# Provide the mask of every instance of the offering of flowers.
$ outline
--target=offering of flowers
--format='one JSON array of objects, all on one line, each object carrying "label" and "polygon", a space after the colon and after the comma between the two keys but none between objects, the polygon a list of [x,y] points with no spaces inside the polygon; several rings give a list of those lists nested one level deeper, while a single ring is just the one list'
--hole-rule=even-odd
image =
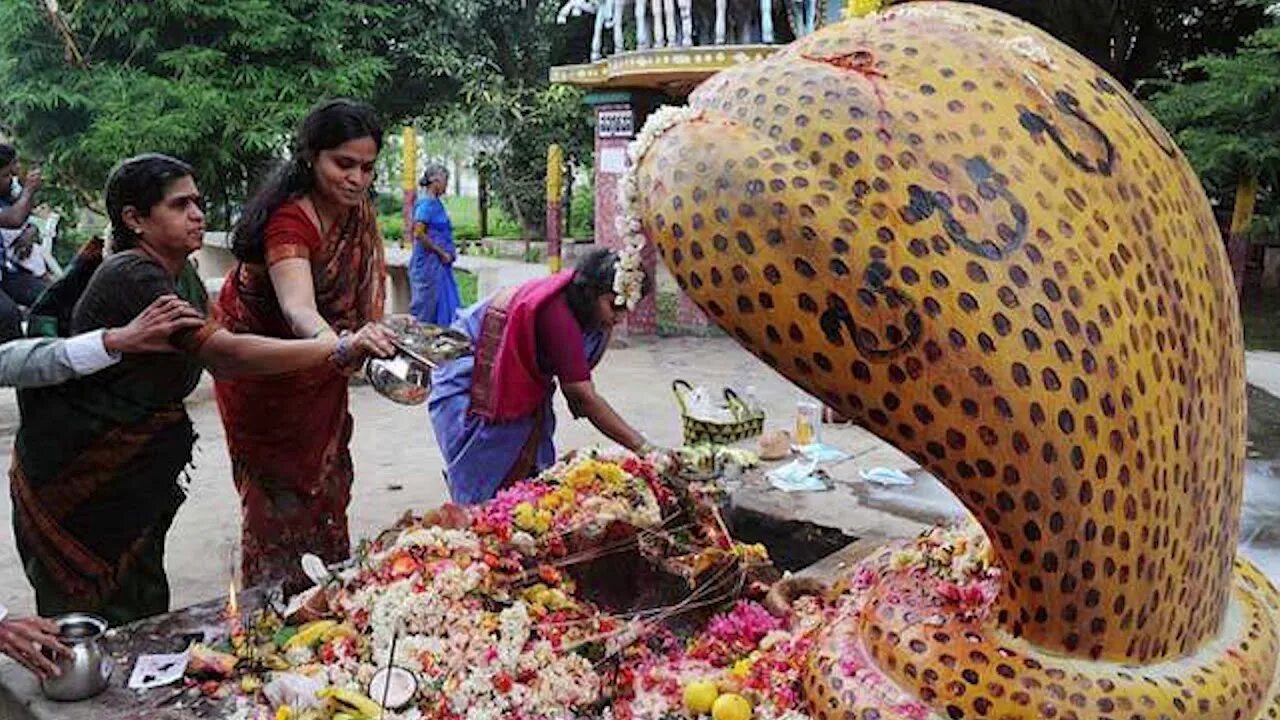
[{"label": "offering of flowers", "polygon": [[806,720],[809,707],[805,692],[816,658],[831,657],[845,687],[856,687],[904,717],[932,718],[927,707],[899,692],[867,657],[838,645],[842,636],[822,629],[855,621],[886,590],[923,611],[922,622],[931,622],[929,611],[983,615],[993,603],[1000,576],[989,564],[990,545],[976,525],[937,528],[864,559],[829,593],[809,579],[787,584],[789,608],[778,608],[773,594],[762,604],[770,567],[763,548],[734,542],[719,515],[720,495],[714,484],[682,484],[676,492],[645,459],[576,454],[536,478],[512,485],[486,504],[469,508],[447,505],[420,517],[408,516],[361,550],[356,560],[332,575],[317,571],[318,585],[293,602],[287,620],[267,614],[241,626],[226,652],[198,647],[193,664],[204,692],[214,698],[236,695],[240,718],[255,720],[558,720],[569,717],[620,720]]},{"label": "offering of flowers", "polygon": [[[262,684],[241,685],[240,692],[254,701],[262,717],[316,720],[357,720],[361,718],[471,720],[620,716],[678,677],[684,664],[730,674],[740,661],[753,656],[764,674],[773,656],[789,646],[777,621],[767,625],[760,605],[742,604],[714,626],[719,629],[703,640],[681,641],[715,610],[732,606],[735,598],[764,592],[756,575],[770,570],[763,548],[734,543],[720,519],[715,488],[683,487],[677,494],[651,462],[632,456],[612,457],[590,452],[573,455],[537,477],[511,486],[483,505],[467,508],[448,505],[420,517],[408,516],[368,545],[331,581],[293,599],[285,626],[274,633],[274,646],[261,654],[283,660],[284,668],[262,669]],[[757,691],[767,680],[748,673],[734,681],[747,702],[782,707]],[[741,713],[741,703],[724,704]]]}]

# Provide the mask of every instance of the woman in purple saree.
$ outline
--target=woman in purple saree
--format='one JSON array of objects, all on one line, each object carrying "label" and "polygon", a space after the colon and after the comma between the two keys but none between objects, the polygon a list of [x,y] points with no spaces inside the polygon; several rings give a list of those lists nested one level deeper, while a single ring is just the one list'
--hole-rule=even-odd
[{"label": "woman in purple saree", "polygon": [[[613,288],[619,256],[610,250],[596,250],[582,259],[577,268],[502,291],[460,312],[455,328],[468,334],[475,347],[475,355],[448,362],[433,374],[429,410],[436,438],[447,463],[446,478],[453,501],[469,505],[491,499],[502,487],[532,475],[554,463],[556,455],[553,439],[556,423],[551,402],[558,382],[575,417],[586,417],[605,436],[634,453],[647,454],[655,449],[596,392],[590,373],[603,356],[614,324],[623,317],[625,306]],[[646,278],[642,292],[647,292],[652,283]]]}]

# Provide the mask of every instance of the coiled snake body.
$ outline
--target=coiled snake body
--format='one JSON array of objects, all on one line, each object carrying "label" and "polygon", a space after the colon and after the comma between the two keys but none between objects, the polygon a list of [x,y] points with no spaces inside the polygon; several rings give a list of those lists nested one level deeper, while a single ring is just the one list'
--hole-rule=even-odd
[{"label": "coiled snake body", "polygon": [[1113,79],[1051,36],[1001,13],[954,3],[917,2],[827,28],[760,62],[720,73],[694,93],[689,109],[654,119],[634,149],[628,208],[687,294],[744,346],[796,383],[914,457],[958,495],[982,530],[952,558],[963,567],[938,565],[912,547],[889,549],[863,563],[849,584],[846,608],[811,658],[807,692],[817,717],[866,719],[878,717],[1225,718],[1277,717],[1277,594],[1264,577],[1236,555],[1245,445],[1243,355],[1238,306],[1220,235],[1198,179],[1168,135]]}]

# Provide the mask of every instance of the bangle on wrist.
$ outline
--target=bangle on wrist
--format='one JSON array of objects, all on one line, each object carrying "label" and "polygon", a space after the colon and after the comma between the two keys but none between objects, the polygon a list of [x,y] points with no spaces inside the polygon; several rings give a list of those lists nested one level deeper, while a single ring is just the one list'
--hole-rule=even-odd
[{"label": "bangle on wrist", "polygon": [[351,365],[352,355],[350,333],[345,332],[338,336],[338,340],[331,357],[334,364],[340,368],[347,368]]}]

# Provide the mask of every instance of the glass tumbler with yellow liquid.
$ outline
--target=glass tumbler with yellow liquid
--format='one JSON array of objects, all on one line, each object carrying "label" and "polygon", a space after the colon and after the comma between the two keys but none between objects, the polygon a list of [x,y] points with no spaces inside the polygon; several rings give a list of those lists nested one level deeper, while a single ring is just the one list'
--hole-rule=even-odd
[{"label": "glass tumbler with yellow liquid", "polygon": [[796,445],[801,447],[820,442],[820,437],[822,405],[812,398],[807,396],[797,400],[794,438]]}]

